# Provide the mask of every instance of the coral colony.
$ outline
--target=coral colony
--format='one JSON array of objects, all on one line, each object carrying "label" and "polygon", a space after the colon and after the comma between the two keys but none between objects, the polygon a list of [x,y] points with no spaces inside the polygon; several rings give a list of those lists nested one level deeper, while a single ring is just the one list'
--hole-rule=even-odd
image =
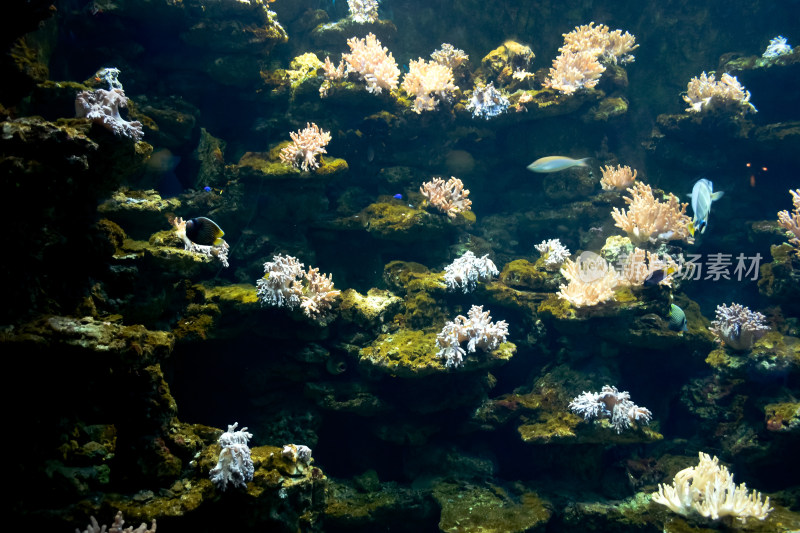
[{"label": "coral colony", "polygon": [[[157,528],[156,525],[156,519],[152,520],[150,528],[148,529],[145,523],[134,529],[133,527],[123,528],[125,522],[122,513],[118,511],[110,528],[108,529],[109,533],[155,533]],[[104,525],[101,527],[95,518],[91,515],[90,520],[90,525],[82,532],[76,528],[76,533],[105,533],[108,527]]]},{"label": "coral colony", "polygon": [[624,190],[632,186],[637,176],[637,171],[632,169],[628,166],[617,165],[616,168],[608,165],[601,168],[602,175],[600,183],[603,190]]},{"label": "coral colony", "polygon": [[796,189],[789,191],[792,196],[793,204],[793,210],[791,213],[787,210],[780,211],[778,214],[778,223],[786,232],[790,242],[795,248],[798,254],[800,254],[800,189]]},{"label": "coral colony", "polygon": [[477,286],[478,281],[485,281],[499,274],[499,272],[495,264],[489,259],[487,254],[479,258],[475,256],[473,252],[467,251],[460,257],[456,259],[449,265],[445,267],[445,281],[449,290],[454,291],[460,288],[465,294],[473,291]]},{"label": "coral colony", "polygon": [[451,68],[433,61],[427,62],[422,57],[417,60],[411,60],[409,64],[409,71],[404,77],[401,87],[408,94],[414,97],[414,104],[413,108],[416,113],[435,110],[440,101],[451,101],[454,93],[458,88],[454,83],[453,72]]},{"label": "coral colony", "polygon": [[769,506],[769,496],[762,502],[761,493],[756,491],[749,492],[745,484],[736,485],[733,480],[733,476],[725,466],[719,466],[717,457],[712,458],[704,452],[699,452],[700,461],[696,467],[690,467],[680,471],[676,474],[671,485],[660,483],[658,492],[652,494],[652,500],[683,516],[688,516],[694,513],[712,520],[718,520],[723,517],[730,516],[744,523],[747,518],[765,519],[773,509]]},{"label": "coral colony", "polygon": [[769,59],[793,53],[792,47],[788,43],[786,38],[782,36],[777,36],[771,40],[762,55],[763,58]]},{"label": "coral colony", "polygon": [[98,89],[91,91],[81,91],[76,95],[75,108],[77,118],[86,118],[97,124],[101,125],[117,136],[126,137],[138,142],[143,138],[143,127],[140,121],[127,121],[120,116],[120,109],[127,107],[127,99],[118,78],[120,71],[115,68],[103,68],[94,77],[99,81],[106,81],[109,85],[109,89]]},{"label": "coral colony", "polygon": [[257,296],[262,305],[277,307],[284,307],[292,310],[300,306],[305,316],[313,320],[324,322],[328,316],[341,292],[334,289],[331,275],[320,274],[318,268],[309,268],[306,273],[303,265],[295,257],[278,254],[271,261],[264,264],[265,275],[257,281]]},{"label": "coral colony", "polygon": [[737,114],[756,113],[756,109],[750,102],[750,93],[738,82],[737,78],[724,73],[718,82],[713,73],[707,75],[704,71],[700,76],[692,78],[688,84],[686,93],[683,97],[684,101],[690,105],[685,111],[697,113],[719,110]]},{"label": "coral colony", "polygon": [[[459,314],[453,321],[447,322],[442,330],[437,336],[437,344],[440,349],[437,355],[444,359],[446,367],[457,367],[463,364],[465,353],[475,353],[478,348],[487,352],[497,349],[501,343],[505,341],[508,334],[508,325],[505,321],[491,322],[490,311],[483,311],[483,307],[473,305],[468,313],[468,317]],[[468,342],[466,352],[461,346],[461,342]]]},{"label": "coral colony", "polygon": [[441,178],[436,177],[432,181],[423,183],[420,187],[420,192],[432,206],[444,213],[450,218],[455,218],[459,212],[470,211],[472,201],[468,199],[469,190],[463,188],[463,183],[459,178],[452,177],[446,182]]},{"label": "coral colony", "polygon": [[474,89],[466,107],[471,112],[473,117],[478,118],[490,119],[503,113],[507,110],[510,104],[508,99],[499,91],[494,86],[492,81],[487,85],[479,86]]},{"label": "coral colony", "polygon": [[625,231],[634,243],[653,242],[660,240],[691,240],[689,228],[691,220],[685,213],[689,203],[681,204],[676,196],[670,193],[665,203],[656,199],[650,186],[637,181],[633,186],[626,190],[632,195],[623,199],[628,205],[627,211],[614,207],[612,214],[616,226]]},{"label": "coral colony", "polygon": [[535,245],[535,249],[540,252],[546,270],[551,271],[559,270],[566,259],[568,259],[570,255],[570,251],[561,243],[559,239],[551,239],[540,242],[542,243]]},{"label": "coral colony", "polygon": [[755,342],[770,329],[764,322],[766,317],[761,313],[752,311],[748,308],[739,304],[733,303],[729,306],[719,305],[716,309],[716,317],[709,328],[719,342],[734,351],[747,351],[751,350]]},{"label": "coral colony", "polygon": [[349,15],[352,20],[358,23],[373,23],[377,21],[379,17],[378,11],[379,1],[377,0],[347,0],[349,11]]},{"label": "coral colony", "polygon": [[235,487],[245,487],[247,483],[253,479],[254,469],[250,448],[246,445],[253,435],[245,427],[240,430],[236,430],[238,423],[236,422],[228,427],[227,431],[222,434],[219,439],[219,444],[222,448],[216,466],[209,473],[211,481],[222,491],[226,490],[229,482]]},{"label": "coral colony", "polygon": [[604,385],[599,393],[583,392],[569,403],[569,409],[575,413],[583,416],[586,421],[598,419],[609,419],[611,425],[619,435],[623,430],[631,428],[634,422],[647,425],[651,419],[652,413],[646,408],[635,405],[630,399],[630,395],[627,391],[620,392],[616,387]]},{"label": "coral colony", "polygon": [[281,150],[280,155],[280,160],[285,164],[290,165],[303,171],[308,171],[317,169],[320,165],[316,157],[322,154],[327,153],[325,147],[331,140],[331,136],[330,132],[322,130],[315,124],[308,122],[306,128],[293,132],[289,132],[292,142]]}]

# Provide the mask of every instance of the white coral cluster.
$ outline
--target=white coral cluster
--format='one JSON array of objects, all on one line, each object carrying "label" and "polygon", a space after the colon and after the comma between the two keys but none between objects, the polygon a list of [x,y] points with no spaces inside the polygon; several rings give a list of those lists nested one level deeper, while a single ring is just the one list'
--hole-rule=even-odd
[{"label": "white coral cluster", "polygon": [[634,243],[640,243],[648,241],[684,239],[688,242],[692,240],[689,228],[691,218],[684,214],[689,204],[681,204],[673,194],[669,194],[665,202],[656,199],[650,186],[637,181],[633,186],[627,189],[631,196],[623,198],[628,205],[628,210],[613,209],[612,216],[615,221],[615,225],[625,231]]},{"label": "white coral cluster", "polygon": [[544,262],[545,269],[549,271],[554,271],[560,269],[564,261],[568,259],[570,255],[570,251],[557,239],[543,240],[540,244],[535,245],[536,250],[542,254],[542,258]]},{"label": "white coral cluster", "polygon": [[671,485],[659,484],[659,491],[652,494],[653,501],[667,507],[674,512],[686,516],[695,513],[715,521],[726,516],[731,516],[742,522],[749,518],[764,520],[772,510],[769,504],[769,496],[762,502],[762,494],[756,491],[749,492],[745,484],[736,485],[733,480],[733,476],[725,466],[719,466],[717,457],[711,457],[703,452],[699,452],[699,462],[697,466],[684,469],[677,473]]},{"label": "white coral cluster", "polygon": [[510,104],[509,100],[498,90],[493,85],[491,81],[488,85],[478,86],[474,88],[467,104],[466,109],[472,112],[473,117],[478,118],[482,117],[487,120],[503,113],[507,110]]},{"label": "white coral cluster", "polygon": [[423,183],[420,188],[420,192],[427,200],[430,204],[451,218],[455,218],[457,214],[463,211],[470,211],[472,202],[468,198],[469,190],[463,188],[463,183],[459,178],[451,177],[446,183],[442,178],[436,177],[432,181]]},{"label": "white coral cluster", "polygon": [[419,114],[423,111],[431,111],[435,109],[440,101],[450,101],[458,88],[454,83],[453,72],[451,68],[433,61],[427,62],[422,57],[417,60],[411,60],[409,64],[409,71],[404,77],[401,87],[409,95],[414,97],[414,111]]},{"label": "white coral cluster", "polygon": [[602,175],[600,183],[603,190],[623,190],[633,185],[637,175],[637,171],[628,166],[618,165],[615,167],[607,165],[601,168]]},{"label": "white coral cluster", "polygon": [[742,114],[758,111],[750,102],[750,93],[738,82],[737,78],[726,73],[723,74],[718,82],[713,73],[709,74],[703,73],[698,77],[691,78],[687,86],[687,93],[682,97],[689,106],[686,111],[695,113],[718,110]]},{"label": "white coral cluster", "polygon": [[637,46],[634,36],[627,32],[623,34],[621,30],[609,31],[608,26],[602,24],[596,27],[592,22],[587,25],[577,26],[571,33],[563,34],[564,42],[543,85],[569,95],[582,88],[591,88],[595,86],[606,69],[605,64],[629,63],[635,59],[631,53]]},{"label": "white coral cluster", "polygon": [[767,47],[762,55],[763,58],[769,59],[793,53],[793,49],[788,43],[786,38],[782,36],[778,36],[772,39],[771,39]]},{"label": "white coral cluster", "polygon": [[[437,336],[437,344],[440,349],[437,354],[440,358],[444,358],[446,367],[456,367],[462,365],[465,353],[474,353],[479,348],[484,351],[491,351],[497,349],[501,343],[505,341],[508,334],[508,325],[506,321],[491,322],[490,311],[483,311],[483,307],[473,305],[468,313],[468,317],[459,314],[453,321],[448,322]],[[461,342],[468,342],[466,352],[461,346]]]},{"label": "white coral cluster", "polygon": [[186,222],[180,217],[175,217],[171,222],[177,235],[183,242],[186,250],[191,252],[198,253],[210,258],[216,258],[225,267],[229,266],[228,258],[229,250],[229,244],[223,239],[221,239],[221,244],[215,245],[202,245],[192,242],[186,234]]},{"label": "white coral cluster", "polygon": [[784,210],[778,213],[778,221],[780,226],[787,231],[787,236],[790,236],[789,242],[794,245],[800,254],[800,189],[796,189],[789,191],[792,196],[793,204],[793,211]]},{"label": "white coral cluster", "polygon": [[557,295],[577,308],[597,305],[615,299],[614,291],[619,283],[618,275],[607,261],[598,255],[590,252],[584,252],[575,263],[570,259],[565,260],[560,272],[568,281],[567,285],[561,284]]},{"label": "white coral cluster", "polygon": [[365,81],[369,92],[379,94],[384,89],[390,91],[397,88],[400,74],[400,70],[391,53],[380,42],[374,34],[368,33],[364,39],[353,37],[347,40],[351,53],[342,53],[342,61],[338,67],[334,68],[330,59],[326,58],[324,69],[326,79],[319,91],[325,97],[331,81],[352,74],[356,77]]},{"label": "white coral cluster", "polygon": [[611,424],[618,434],[623,430],[632,427],[633,422],[648,424],[653,414],[646,408],[635,405],[630,399],[630,394],[626,391],[619,392],[616,387],[605,385],[600,392],[583,392],[572,400],[568,406],[571,411],[584,417],[586,421],[605,418],[610,419]]},{"label": "white coral cluster", "polygon": [[76,96],[75,102],[76,118],[88,118],[93,122],[101,125],[117,136],[127,137],[135,141],[140,141],[143,137],[143,127],[141,121],[127,121],[120,116],[120,109],[127,107],[127,99],[121,86],[109,90],[99,89],[92,91],[81,91]]},{"label": "white coral cluster", "polygon": [[[155,519],[152,520],[151,527],[148,529],[145,523],[140,524],[136,529],[131,526],[127,528],[123,528],[125,522],[121,511],[118,511],[109,530],[108,528],[109,533],[155,533],[157,528]],[[76,529],[76,533],[106,533],[107,525],[100,526],[94,516],[90,516],[90,525],[82,532],[78,529]]]},{"label": "white coral cluster", "polygon": [[751,311],[749,308],[733,302],[730,306],[722,305],[716,307],[715,320],[711,322],[710,330],[716,338],[717,342],[721,342],[727,347],[735,351],[749,351],[757,340],[763,336],[770,328],[764,323],[766,318],[762,313]]},{"label": "white coral cluster", "polygon": [[210,480],[221,490],[226,490],[228,483],[232,483],[234,487],[244,487],[248,481],[253,480],[254,468],[250,450],[247,444],[252,435],[245,427],[240,430],[235,430],[239,422],[235,422],[221,435],[218,442],[222,447],[217,464],[210,472]]},{"label": "white coral cluster", "polygon": [[299,306],[307,317],[316,320],[322,320],[326,318],[340,295],[340,291],[334,289],[331,275],[320,274],[319,269],[309,267],[308,272],[304,271],[304,265],[292,256],[277,254],[272,260],[264,264],[265,275],[257,281],[257,295],[262,305],[287,308],[291,310]]},{"label": "white coral cluster", "polygon": [[433,61],[437,63],[448,67],[454,71],[460,66],[468,61],[469,57],[463,50],[455,48],[454,46],[448,43],[443,43],[440,48],[431,53],[430,56]]},{"label": "white coral cluster", "polygon": [[449,290],[454,291],[460,288],[465,294],[474,290],[477,286],[478,281],[482,281],[490,279],[494,276],[498,275],[499,272],[495,264],[489,259],[487,254],[479,258],[474,255],[472,251],[466,251],[462,256],[456,259],[449,265],[445,267],[445,281]]},{"label": "white coral cluster", "polygon": [[321,166],[316,156],[327,153],[325,147],[332,139],[330,132],[322,130],[314,123],[307,123],[306,128],[294,132],[290,132],[292,143],[283,148],[280,153],[280,159],[283,163],[305,171],[313,170]]},{"label": "white coral cluster", "polygon": [[349,11],[349,15],[352,20],[358,23],[373,23],[378,21],[378,12],[379,0],[347,0]]}]

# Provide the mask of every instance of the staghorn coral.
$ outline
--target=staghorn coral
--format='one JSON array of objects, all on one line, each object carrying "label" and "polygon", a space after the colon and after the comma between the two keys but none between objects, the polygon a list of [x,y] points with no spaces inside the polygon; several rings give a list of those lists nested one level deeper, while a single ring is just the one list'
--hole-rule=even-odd
[{"label": "staghorn coral", "polygon": [[427,62],[420,57],[417,61],[411,60],[409,64],[409,71],[404,77],[401,87],[409,95],[415,97],[413,109],[418,114],[424,111],[432,111],[436,108],[440,100],[451,101],[454,92],[459,88],[454,84],[453,72],[451,68],[433,61]]},{"label": "staghorn coral", "polygon": [[81,91],[76,95],[75,108],[77,118],[86,118],[106,128],[117,136],[127,137],[138,142],[143,138],[143,127],[140,121],[126,121],[120,115],[120,109],[127,107],[127,99],[123,90],[115,87],[109,90],[99,89],[92,91]]},{"label": "staghorn coral", "polygon": [[477,286],[478,281],[487,280],[499,274],[499,272],[495,264],[489,259],[487,254],[479,258],[474,255],[472,251],[466,251],[462,256],[456,259],[449,265],[445,267],[445,280],[448,290],[453,291],[461,287],[463,293],[468,293],[473,291]]},{"label": "staghorn coral", "polygon": [[688,516],[694,512],[716,521],[725,516],[731,516],[742,522],[751,517],[763,521],[773,509],[769,505],[769,496],[762,502],[760,493],[756,491],[749,492],[745,484],[736,485],[733,480],[733,476],[725,466],[719,466],[717,456],[712,458],[704,452],[699,452],[699,462],[697,466],[684,469],[677,473],[671,485],[659,484],[659,491],[652,494],[652,500],[684,516]]},{"label": "staghorn coral", "polygon": [[562,244],[559,239],[549,239],[542,242],[534,247],[540,252],[544,262],[545,269],[549,271],[553,271],[557,270],[561,267],[565,260],[569,258],[570,254],[570,250]]},{"label": "staghorn coral", "polygon": [[690,217],[684,214],[689,204],[681,204],[673,194],[668,195],[666,202],[661,202],[654,198],[651,186],[638,182],[626,190],[632,195],[623,199],[628,205],[627,212],[614,207],[612,215],[615,221],[615,225],[625,231],[634,243],[640,243],[648,241],[681,239],[691,243],[691,236],[689,231]]},{"label": "staghorn coral", "polygon": [[797,253],[800,254],[800,189],[797,189],[789,191],[792,196],[793,204],[793,210],[790,214],[788,210],[784,210],[778,213],[778,222],[781,227],[786,230],[789,241],[795,248]]},{"label": "staghorn coral", "polygon": [[619,282],[618,276],[611,266],[601,257],[590,252],[586,252],[578,258],[578,262],[574,262],[570,259],[565,260],[560,272],[569,281],[568,285],[561,284],[559,287],[558,296],[577,307],[593,306],[614,299],[614,290]]},{"label": "staghorn coral", "polygon": [[[484,351],[493,351],[505,340],[508,333],[508,325],[505,321],[491,322],[490,311],[483,311],[483,307],[473,305],[468,313],[468,317],[459,315],[452,321],[448,322],[437,336],[437,344],[440,349],[437,355],[445,359],[445,365],[449,367],[456,367],[462,364],[465,353],[474,353],[478,347]],[[466,352],[460,345],[463,341],[468,341]]]},{"label": "staghorn coral", "polygon": [[750,102],[750,93],[738,82],[737,78],[724,73],[718,82],[715,78],[714,72],[708,75],[704,71],[700,77],[695,77],[690,80],[687,86],[687,94],[683,96],[684,101],[691,106],[685,110],[689,112],[707,112],[717,110],[738,114],[755,113],[756,109]]},{"label": "staghorn coral", "polygon": [[603,190],[621,190],[626,189],[632,185],[636,179],[637,171],[632,169],[628,166],[617,165],[616,167],[608,166],[601,167],[602,177],[600,183]]},{"label": "staghorn coral", "polygon": [[283,148],[280,153],[280,160],[285,164],[307,171],[318,168],[320,163],[317,160],[317,155],[327,153],[324,147],[330,142],[332,138],[329,132],[322,130],[314,123],[307,123],[306,128],[294,132],[290,132],[292,143]]},{"label": "staghorn coral", "polygon": [[717,342],[721,342],[727,347],[735,351],[749,351],[755,342],[764,335],[770,328],[764,323],[765,317],[762,313],[752,311],[748,308],[734,302],[730,306],[722,305],[716,307],[715,320],[711,322],[710,330],[716,338]]},{"label": "staghorn coral", "polygon": [[349,15],[352,20],[358,23],[373,23],[378,21],[378,10],[379,0],[347,0],[349,11]]},{"label": "staghorn coral", "polygon": [[600,392],[594,393],[584,391],[570,402],[569,409],[573,412],[582,416],[588,421],[593,419],[606,418],[610,419],[612,426],[618,434],[631,427],[634,421],[646,425],[651,420],[652,414],[647,408],[637,406],[630,399],[630,394],[626,391],[619,392],[616,387],[605,385]]},{"label": "staghorn coral", "polygon": [[229,266],[228,258],[229,246],[227,242],[222,240],[221,244],[215,245],[202,245],[192,242],[188,237],[186,233],[186,222],[180,216],[170,220],[177,235],[183,242],[186,250],[192,252],[199,253],[208,257],[218,259],[224,268]]},{"label": "staghorn coral", "polygon": [[447,66],[454,71],[460,66],[464,64],[468,61],[469,57],[463,50],[454,47],[448,43],[443,43],[440,48],[431,53],[430,56],[433,61],[441,65]]},{"label": "staghorn coral", "polygon": [[247,444],[253,435],[245,427],[237,431],[238,422],[234,422],[219,438],[221,449],[217,464],[209,473],[211,481],[221,490],[226,490],[229,482],[235,487],[245,487],[248,481],[253,480],[254,468],[250,450]]},{"label": "staghorn coral", "polygon": [[428,201],[433,206],[451,218],[455,218],[458,213],[470,210],[472,202],[467,198],[469,194],[469,190],[463,188],[463,183],[459,178],[452,177],[446,182],[441,178],[436,177],[432,181],[423,183],[420,188],[420,192]]}]

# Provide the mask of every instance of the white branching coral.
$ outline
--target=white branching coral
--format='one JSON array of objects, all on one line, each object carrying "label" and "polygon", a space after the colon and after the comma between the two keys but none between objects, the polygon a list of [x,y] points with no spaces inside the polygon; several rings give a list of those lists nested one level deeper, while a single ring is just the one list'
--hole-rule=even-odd
[{"label": "white branching coral", "polygon": [[340,291],[334,289],[331,275],[320,274],[318,268],[309,268],[306,272],[302,263],[292,256],[276,254],[271,261],[264,264],[265,275],[257,281],[257,295],[262,305],[287,308],[291,310],[299,306],[306,317],[319,321],[324,321],[330,313],[334,304],[340,295]]},{"label": "white branching coral", "polygon": [[463,188],[463,183],[459,178],[451,177],[446,183],[442,178],[436,177],[432,181],[423,183],[420,188],[420,192],[428,201],[433,206],[451,218],[455,218],[457,214],[463,211],[470,211],[472,202],[468,198],[469,190]]},{"label": "white branching coral", "polygon": [[635,59],[631,53],[637,46],[634,36],[627,32],[623,34],[621,30],[610,31],[607,25],[594,26],[594,21],[587,25],[577,26],[571,33],[563,34],[564,44],[559,50],[559,56],[554,60],[547,79],[543,83],[544,87],[554,89],[568,95],[582,88],[591,88],[595,86],[606,69],[605,65],[631,62]]},{"label": "white branching coral", "polygon": [[415,97],[413,109],[418,114],[424,111],[433,111],[441,100],[450,101],[458,88],[454,83],[453,72],[451,68],[433,61],[427,63],[423,58],[409,61],[409,71],[404,77],[401,87],[409,95]]},{"label": "white branching coral", "polygon": [[[127,107],[127,98],[121,86],[109,90],[99,89],[92,91],[81,91],[76,95],[75,108],[77,118],[86,118],[106,128],[117,136],[126,137],[139,142],[143,137],[143,124],[139,121],[127,121],[120,116],[120,109]],[[116,82],[116,76],[112,79]]]},{"label": "white branching coral", "polygon": [[562,244],[559,239],[551,239],[542,241],[540,244],[535,245],[536,250],[541,253],[544,264],[546,270],[553,271],[557,270],[561,267],[565,260],[569,258],[570,254],[570,250]]},{"label": "white branching coral", "polygon": [[391,53],[380,42],[374,34],[370,33],[362,40],[355,37],[348,39],[347,43],[352,52],[342,54],[342,59],[345,64],[345,74],[353,74],[366,81],[368,91],[372,93],[380,93],[384,89],[390,91],[398,87],[400,70]]},{"label": "white branching coral", "polygon": [[[118,511],[109,530],[108,528],[109,533],[155,533],[157,528],[155,519],[153,519],[149,530],[144,522],[137,529],[130,526],[127,528],[123,528],[125,522],[121,511]],[[90,516],[90,525],[82,532],[76,529],[76,533],[106,533],[107,525],[100,526],[94,516]]]},{"label": "white branching coral", "polygon": [[790,243],[795,246],[797,252],[800,253],[800,189],[797,189],[789,191],[792,196],[793,204],[793,211],[784,210],[778,213],[778,222],[781,227],[786,230]]},{"label": "white branching coral", "polygon": [[472,251],[466,251],[462,256],[454,260],[452,263],[445,267],[445,280],[448,290],[454,291],[460,288],[465,294],[473,291],[477,286],[478,281],[484,281],[496,276],[499,272],[495,264],[489,259],[487,254],[479,258],[475,256]]},{"label": "white branching coral", "polygon": [[711,457],[703,452],[699,452],[699,462],[697,466],[684,469],[677,473],[671,485],[659,484],[659,491],[652,494],[653,501],[667,507],[674,512],[686,516],[695,513],[715,521],[726,516],[731,516],[743,522],[748,518],[765,519],[772,510],[769,504],[769,496],[762,503],[762,494],[756,491],[749,492],[745,484],[736,485],[733,480],[733,476],[725,466],[719,466],[717,457]]},{"label": "white branching coral", "polygon": [[[474,353],[479,348],[484,351],[491,351],[497,349],[501,343],[505,341],[508,334],[508,325],[506,321],[491,322],[490,311],[483,311],[483,307],[473,305],[468,313],[468,317],[459,314],[453,321],[448,322],[437,336],[437,344],[440,349],[437,355],[445,359],[445,365],[449,367],[456,367],[462,364],[466,353]],[[464,341],[468,342],[466,352],[460,345]]]},{"label": "white branching coral", "polygon": [[720,81],[716,81],[714,73],[708,74],[704,72],[698,77],[691,78],[687,86],[687,92],[682,99],[691,106],[685,110],[689,112],[703,112],[717,110],[739,114],[744,114],[758,111],[750,102],[750,93],[738,82],[737,78],[726,73],[722,74]]},{"label": "white branching coral", "polygon": [[722,305],[716,307],[715,320],[711,322],[710,330],[716,338],[717,342],[721,342],[727,347],[735,351],[749,351],[755,342],[770,329],[764,322],[766,318],[762,313],[751,311],[749,308],[733,302],[730,306]]},{"label": "white branching coral", "polygon": [[560,272],[568,281],[567,285],[561,284],[557,295],[577,307],[593,306],[614,299],[614,290],[619,283],[618,275],[607,261],[600,256],[589,252],[585,252],[578,258],[578,262],[574,262],[570,259],[565,260]]},{"label": "white branching coral", "polygon": [[221,243],[212,245],[202,245],[192,242],[188,237],[186,231],[186,222],[180,216],[170,220],[178,237],[182,240],[187,251],[198,253],[210,258],[216,258],[225,267],[229,266],[228,258],[229,250],[229,245],[224,239],[220,239]]},{"label": "white branching coral", "polygon": [[437,63],[448,67],[454,71],[460,66],[468,61],[469,57],[463,50],[455,48],[454,46],[448,43],[443,43],[440,48],[431,53],[430,56],[433,61]]},{"label": "white branching coral", "polygon": [[322,130],[314,123],[307,123],[306,128],[294,132],[290,132],[292,143],[283,148],[280,153],[280,159],[283,163],[305,171],[313,170],[321,166],[316,156],[327,153],[325,147],[332,139],[330,132]]},{"label": "white branching coral", "polygon": [[763,58],[769,59],[793,53],[792,47],[788,43],[786,38],[782,36],[778,36],[771,39],[767,47],[762,55]]},{"label": "white branching coral", "polygon": [[471,111],[473,117],[477,118],[481,117],[487,120],[503,113],[508,109],[510,102],[503,93],[495,88],[492,81],[487,85],[481,85],[474,88],[467,104],[466,109]]},{"label": "white branching coral", "polygon": [[374,23],[379,19],[378,10],[379,0],[347,0],[349,11],[349,15],[352,20],[358,23]]},{"label": "white branching coral", "polygon": [[601,168],[602,176],[600,181],[601,187],[605,190],[623,190],[633,185],[637,175],[637,171],[627,166],[618,165],[614,167],[607,165]]},{"label": "white branching coral", "polygon": [[248,481],[253,480],[254,466],[251,456],[251,452],[247,444],[252,435],[245,427],[240,430],[236,430],[238,423],[234,422],[220,437],[218,442],[222,448],[219,456],[217,465],[210,471],[210,480],[221,490],[226,490],[228,483],[232,483],[234,487],[244,487]]},{"label": "white branching coral", "polygon": [[637,182],[627,190],[632,196],[623,198],[628,205],[627,212],[614,207],[612,215],[615,221],[615,225],[625,231],[633,243],[640,243],[649,241],[682,239],[691,242],[689,227],[692,219],[685,214],[688,204],[681,204],[673,194],[668,195],[665,202],[658,201],[654,196],[651,187],[641,182]]},{"label": "white branching coral", "polygon": [[635,405],[630,399],[630,394],[626,391],[619,392],[616,387],[605,385],[600,392],[594,393],[584,391],[570,402],[569,407],[571,411],[584,417],[587,421],[595,419],[610,419],[611,425],[618,434],[631,427],[634,422],[647,425],[651,419],[652,413],[646,408]]}]

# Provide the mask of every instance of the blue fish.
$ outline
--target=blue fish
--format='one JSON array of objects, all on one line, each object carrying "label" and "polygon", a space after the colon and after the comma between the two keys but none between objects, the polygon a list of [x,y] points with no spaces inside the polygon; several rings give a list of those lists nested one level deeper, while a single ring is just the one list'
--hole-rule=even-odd
[{"label": "blue fish", "polygon": [[403,196],[403,195],[399,193],[394,195],[393,196],[394,199],[402,200]]},{"label": "blue fish", "polygon": [[210,192],[212,190],[210,186],[205,186],[203,190],[206,192]]}]

